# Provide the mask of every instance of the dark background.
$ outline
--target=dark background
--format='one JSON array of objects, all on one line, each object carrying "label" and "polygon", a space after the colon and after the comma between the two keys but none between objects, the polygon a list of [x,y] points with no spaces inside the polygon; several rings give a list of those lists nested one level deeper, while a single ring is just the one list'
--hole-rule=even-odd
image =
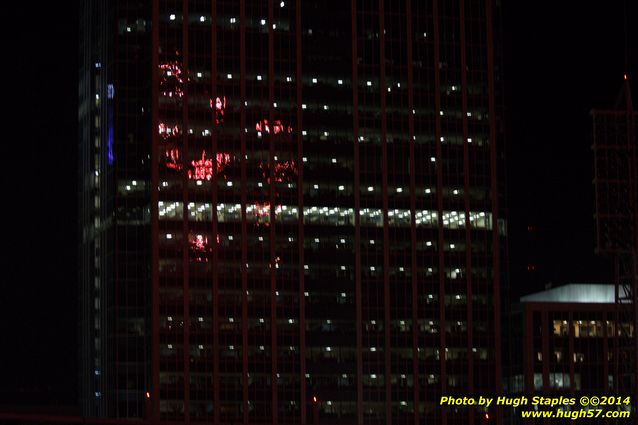
[{"label": "dark background", "polygon": [[[3,135],[1,177],[3,201],[2,262],[2,291],[0,297],[0,408],[16,410],[28,406],[44,406],[46,410],[76,411],[77,397],[77,148],[78,0],[58,2],[7,2],[2,14],[15,25],[2,39],[2,104],[9,112],[0,123]],[[574,282],[612,282],[608,263],[594,256],[592,125],[589,111],[593,108],[608,108],[614,104],[622,86],[625,70],[623,1],[615,0],[603,3],[508,0],[504,2],[504,69],[507,130],[510,279],[514,296],[542,289],[549,281],[556,285]],[[638,19],[636,2],[626,0],[630,47],[628,74],[631,80],[638,76],[636,32],[630,28]],[[527,265],[534,265],[535,271],[527,272]]]}]

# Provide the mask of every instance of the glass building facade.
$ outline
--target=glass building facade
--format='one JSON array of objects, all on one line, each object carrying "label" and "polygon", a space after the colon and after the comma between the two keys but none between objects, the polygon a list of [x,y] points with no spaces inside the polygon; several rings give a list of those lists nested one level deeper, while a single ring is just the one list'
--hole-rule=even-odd
[{"label": "glass building facade", "polygon": [[139,1],[87,1],[83,11],[80,92],[82,377],[85,414],[213,424],[293,423],[372,424],[479,423],[480,412],[439,407],[440,395],[480,395],[500,393],[501,289],[506,227],[503,211],[502,152],[497,35],[498,6],[490,1],[155,0]]}]

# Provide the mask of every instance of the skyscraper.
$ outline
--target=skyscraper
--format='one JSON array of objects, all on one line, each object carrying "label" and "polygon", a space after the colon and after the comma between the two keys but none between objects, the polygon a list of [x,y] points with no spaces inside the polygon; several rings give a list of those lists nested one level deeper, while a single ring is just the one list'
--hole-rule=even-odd
[{"label": "skyscraper", "polygon": [[502,145],[499,117],[498,52],[495,41],[497,6],[491,1],[390,1],[156,0],[152,1],[88,1],[83,5],[80,83],[81,280],[81,384],[85,414],[221,424],[341,423],[345,424],[476,423],[481,411],[439,407],[439,396],[497,394],[501,389],[500,326],[505,224],[503,216]]}]

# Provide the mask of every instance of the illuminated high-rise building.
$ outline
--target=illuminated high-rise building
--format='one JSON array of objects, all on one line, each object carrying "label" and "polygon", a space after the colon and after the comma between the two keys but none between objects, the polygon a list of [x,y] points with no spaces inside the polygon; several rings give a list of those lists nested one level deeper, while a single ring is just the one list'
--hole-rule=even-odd
[{"label": "illuminated high-rise building", "polygon": [[80,81],[81,299],[81,390],[85,415],[221,424],[368,424],[481,423],[483,411],[439,407],[440,395],[476,396],[499,393],[501,386],[501,293],[505,234],[498,59],[496,44],[498,6],[492,1],[410,1],[210,0],[92,1],[83,2]]}]

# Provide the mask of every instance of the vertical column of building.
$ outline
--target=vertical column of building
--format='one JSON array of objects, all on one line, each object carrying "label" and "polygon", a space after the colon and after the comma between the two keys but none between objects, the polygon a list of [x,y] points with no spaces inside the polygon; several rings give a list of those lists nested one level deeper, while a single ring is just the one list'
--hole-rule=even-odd
[{"label": "vertical column of building", "polygon": [[159,210],[158,206],[159,198],[159,134],[155,130],[159,125],[159,0],[153,0],[152,4],[151,21],[151,58],[152,69],[151,82],[152,86],[151,93],[151,112],[152,116],[151,123],[152,139],[150,160],[151,164],[150,196],[151,236],[151,321],[150,325],[151,333],[151,387],[149,392],[150,400],[150,411],[146,416],[153,421],[159,421],[160,377],[160,307],[159,284],[159,246],[158,242],[159,228]]},{"label": "vertical column of building", "polygon": [[299,348],[298,353],[300,366],[298,372],[300,388],[299,404],[300,403],[299,421],[300,425],[307,425],[307,413],[309,397],[307,391],[306,366],[307,349],[306,342],[306,314],[305,279],[304,266],[305,262],[304,203],[304,173],[303,160],[304,150],[302,133],[303,123],[302,105],[303,99],[302,36],[302,21],[301,0],[295,0],[295,80],[296,126],[295,139],[297,146],[297,152],[296,161],[298,165],[297,188],[298,209],[297,238],[298,254],[297,269],[297,276],[299,284],[298,294],[299,304]]},{"label": "vertical column of building", "polygon": [[413,57],[408,72],[412,74],[412,87],[409,91],[413,103],[408,112],[410,116],[409,121],[414,127],[410,149],[414,149],[414,168],[415,234],[416,243],[414,247],[417,265],[413,272],[416,276],[417,307],[416,312],[417,318],[413,326],[417,327],[417,356],[421,375],[414,380],[414,385],[420,388],[421,404],[414,409],[422,408],[424,420],[439,422],[440,408],[438,407],[439,389],[441,379],[439,354],[440,348],[440,310],[443,300],[439,297],[438,260],[438,227],[437,210],[438,202],[436,185],[438,164],[436,155],[435,132],[435,123],[436,119],[434,81],[439,65],[434,61],[433,7],[430,3],[412,2],[408,11],[411,17],[412,33],[408,42],[412,46],[408,54]]},{"label": "vertical column of building", "polygon": [[[499,227],[500,208],[499,201],[500,186],[498,172],[501,161],[498,155],[500,139],[497,129],[496,90],[495,75],[496,77],[494,48],[495,44],[494,33],[494,6],[492,0],[486,0],[486,21],[487,67],[488,91],[489,95],[488,106],[490,153],[490,179],[492,227],[492,262],[491,266],[493,282],[492,286],[493,308],[493,330],[496,350],[494,354],[494,390],[496,394],[500,394],[502,390],[501,379],[502,375],[501,364],[501,304],[500,300],[501,290],[501,272],[500,257],[501,249]],[[503,420],[500,412],[496,420]]]},{"label": "vertical column of building", "polygon": [[[190,287],[189,283],[190,261],[190,246],[189,242],[190,230],[189,185],[187,173],[183,171],[181,175],[182,185],[182,227],[183,241],[182,288],[182,318],[183,346],[182,350],[183,374],[183,391],[184,419],[186,423],[190,422],[190,357],[191,353],[190,346]],[[182,141],[183,160],[187,160],[190,156],[189,145],[189,82],[190,78],[189,59],[189,41],[188,37],[189,19],[189,5],[187,0],[182,2],[181,48],[182,52],[182,68],[185,75],[183,86],[182,109],[182,126],[183,130]]]},{"label": "vertical column of building", "polygon": [[[277,312],[278,307],[277,286],[277,277],[276,273],[279,267],[278,260],[276,233],[277,221],[276,213],[281,208],[276,199],[277,181],[276,174],[276,137],[273,129],[268,138],[268,175],[269,189],[268,198],[270,221],[269,233],[270,307],[270,330],[271,336],[270,340],[271,360],[270,364],[271,398],[271,413],[272,423],[278,423],[279,403],[278,398],[279,380],[278,365],[279,351],[277,336],[278,321]],[[268,121],[271,126],[275,126],[275,113],[274,109],[275,101],[275,67],[274,37],[273,0],[267,0],[267,18],[266,22],[268,38],[267,42],[268,66]]]},{"label": "vertical column of building", "polygon": [[378,12],[379,26],[379,85],[381,126],[380,131],[381,146],[382,194],[383,222],[383,283],[384,359],[385,407],[385,424],[392,425],[392,364],[391,329],[390,276],[390,242],[388,216],[389,212],[388,191],[388,160],[386,101],[386,68],[385,37],[386,33],[384,0],[379,0]]},{"label": "vertical column of building", "polygon": [[246,212],[247,202],[247,147],[246,132],[241,130],[247,128],[246,105],[247,100],[246,87],[246,0],[240,0],[240,7],[240,124],[241,158],[240,156],[241,170],[241,281],[242,342],[241,346],[242,362],[242,404],[241,408],[243,423],[248,425],[249,419],[248,354],[248,300],[247,296],[248,286],[248,237]]},{"label": "vertical column of building", "polygon": [[[446,295],[445,284],[445,275],[443,213],[443,166],[442,147],[439,141],[441,137],[441,120],[440,116],[441,106],[441,94],[440,71],[441,67],[440,56],[440,36],[439,7],[438,0],[434,0],[432,5],[434,46],[434,71],[435,135],[434,142],[436,146],[435,162],[436,170],[436,197],[438,229],[437,242],[437,252],[438,256],[437,273],[439,286],[438,290],[439,310],[439,348],[440,382],[441,395],[446,394],[448,381],[446,355],[445,350],[447,346],[446,335],[446,318],[445,299]],[[441,423],[447,423],[447,411],[441,410]]]},{"label": "vertical column of building", "polygon": [[[220,322],[220,303],[219,299],[220,277],[220,255],[219,251],[221,244],[217,243],[213,252],[212,265],[212,358],[213,366],[212,371],[213,393],[213,423],[219,423],[221,406],[220,387],[220,334],[219,330]],[[211,94],[211,102],[216,102],[218,97],[222,102],[225,97],[218,89],[219,74],[218,69],[218,4],[217,0],[212,0],[211,9],[211,72],[210,76]],[[216,242],[221,240],[219,228],[219,218],[218,214],[220,174],[219,167],[213,166],[213,172],[211,200],[212,204],[212,240]],[[214,160],[225,153],[220,151],[220,145],[219,140],[220,132],[218,116],[219,112],[217,108],[213,108],[211,103],[211,122],[214,123],[212,137],[212,152]]]},{"label": "vertical column of building", "polygon": [[414,119],[415,115],[414,104],[413,42],[414,36],[412,21],[413,17],[411,0],[406,0],[405,12],[406,26],[406,68],[408,99],[408,126],[409,160],[410,226],[410,235],[411,247],[410,254],[411,314],[412,351],[413,421],[414,425],[418,425],[420,421],[420,391],[421,379],[419,359],[419,302],[417,247],[416,216],[416,176],[415,133],[415,126]]},{"label": "vertical column of building", "polygon": [[[465,236],[464,240],[465,254],[465,280],[466,287],[465,291],[467,310],[467,343],[466,347],[467,359],[467,368],[468,374],[467,379],[468,395],[473,397],[475,393],[474,382],[474,345],[473,338],[474,322],[473,301],[472,236],[472,223],[470,219],[471,212],[470,199],[471,194],[470,179],[471,170],[469,146],[467,142],[469,135],[467,111],[468,113],[468,102],[467,61],[466,52],[467,48],[466,21],[465,9],[466,5],[465,0],[460,0],[459,20],[460,28],[460,70],[461,82],[460,86],[461,94],[462,143],[463,149],[463,199]],[[469,423],[474,424],[475,420],[474,409],[470,410]]]},{"label": "vertical column of building", "polygon": [[352,29],[351,33],[352,57],[352,74],[351,81],[352,89],[353,149],[354,165],[353,170],[354,216],[354,242],[355,262],[354,266],[355,278],[355,321],[356,343],[356,409],[357,425],[364,424],[363,409],[363,330],[362,318],[363,314],[362,297],[362,281],[361,238],[361,200],[360,155],[359,106],[358,39],[357,4],[357,0],[351,0],[351,15]]}]

